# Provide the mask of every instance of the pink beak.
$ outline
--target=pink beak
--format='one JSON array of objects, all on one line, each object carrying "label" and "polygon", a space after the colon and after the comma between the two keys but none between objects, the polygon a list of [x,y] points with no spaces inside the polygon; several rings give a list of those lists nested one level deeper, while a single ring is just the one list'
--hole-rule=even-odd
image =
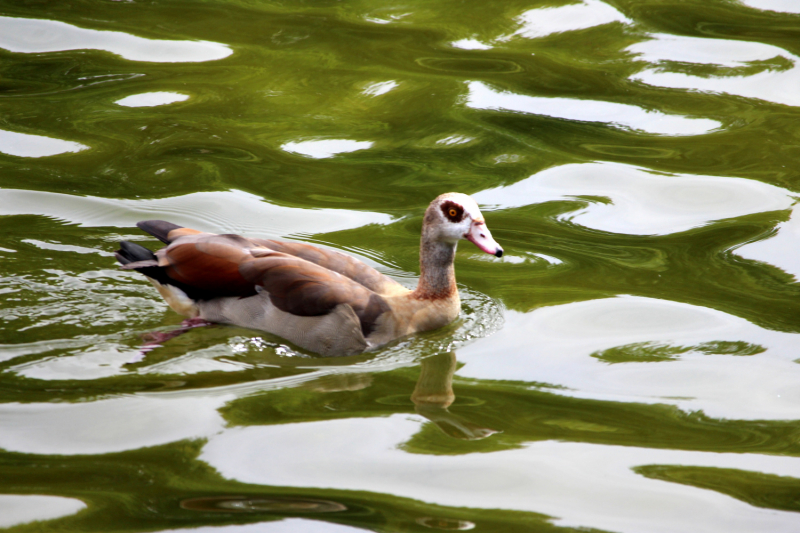
[{"label": "pink beak", "polygon": [[464,238],[470,241],[484,252],[500,258],[503,254],[503,249],[493,238],[490,232],[484,222],[473,222],[469,232],[463,236]]}]

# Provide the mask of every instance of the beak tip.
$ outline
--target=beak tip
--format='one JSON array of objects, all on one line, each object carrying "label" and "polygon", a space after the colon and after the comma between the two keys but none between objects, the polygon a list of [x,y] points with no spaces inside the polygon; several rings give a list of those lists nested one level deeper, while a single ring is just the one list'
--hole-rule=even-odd
[{"label": "beak tip", "polygon": [[498,248],[494,255],[499,258],[503,256],[504,251],[503,249],[498,247]]}]

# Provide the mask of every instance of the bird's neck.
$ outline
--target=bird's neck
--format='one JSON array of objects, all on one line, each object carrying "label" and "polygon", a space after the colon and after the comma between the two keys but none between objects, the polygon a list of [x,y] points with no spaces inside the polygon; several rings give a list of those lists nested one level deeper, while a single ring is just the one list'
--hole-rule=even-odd
[{"label": "bird's neck", "polygon": [[454,269],[454,260],[457,243],[449,243],[431,239],[423,232],[420,248],[420,267],[421,273],[417,287],[412,296],[417,299],[435,300],[451,298],[457,291]]}]

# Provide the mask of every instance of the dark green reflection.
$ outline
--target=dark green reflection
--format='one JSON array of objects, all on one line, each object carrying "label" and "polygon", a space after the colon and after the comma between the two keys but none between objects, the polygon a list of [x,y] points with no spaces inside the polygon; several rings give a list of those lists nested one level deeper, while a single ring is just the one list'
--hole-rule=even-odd
[{"label": "dark green reflection", "polygon": [[757,507],[787,511],[800,511],[800,482],[796,478],[730,469],[702,467],[658,466],[636,467],[637,472],[649,478],[672,482],[720,492]]}]

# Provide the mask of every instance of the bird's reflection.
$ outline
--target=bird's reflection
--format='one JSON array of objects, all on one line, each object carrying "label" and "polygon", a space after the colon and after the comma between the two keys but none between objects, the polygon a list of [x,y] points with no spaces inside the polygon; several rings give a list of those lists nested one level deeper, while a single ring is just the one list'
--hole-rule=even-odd
[{"label": "bird's reflection", "polygon": [[[448,436],[459,439],[473,440],[482,439],[499,432],[493,429],[481,427],[448,410],[456,398],[453,390],[452,381],[457,365],[456,353],[451,351],[434,354],[421,360],[421,369],[419,377],[410,398],[414,405],[417,413],[434,423]],[[343,374],[331,374],[306,383],[304,387],[320,392],[358,391],[370,387],[373,383],[373,376],[369,373],[347,373]],[[145,335],[139,356],[128,364],[141,362],[152,349],[160,348],[165,342],[183,334],[196,327],[212,325],[204,321],[195,321],[187,320],[179,327],[166,332],[156,332]]]},{"label": "bird's reflection", "polygon": [[371,386],[374,380],[372,374],[356,373],[349,373],[347,374],[336,374],[328,375],[308,383],[305,387],[316,392],[331,392],[354,391],[362,390]]},{"label": "bird's reflection", "polygon": [[450,412],[449,408],[455,400],[455,396],[452,386],[452,380],[456,367],[456,354],[451,352],[437,354],[423,359],[421,363],[421,372],[411,397],[417,413],[434,423],[447,435],[454,438],[472,440],[482,439],[498,432],[492,429],[481,427],[460,416]]}]

